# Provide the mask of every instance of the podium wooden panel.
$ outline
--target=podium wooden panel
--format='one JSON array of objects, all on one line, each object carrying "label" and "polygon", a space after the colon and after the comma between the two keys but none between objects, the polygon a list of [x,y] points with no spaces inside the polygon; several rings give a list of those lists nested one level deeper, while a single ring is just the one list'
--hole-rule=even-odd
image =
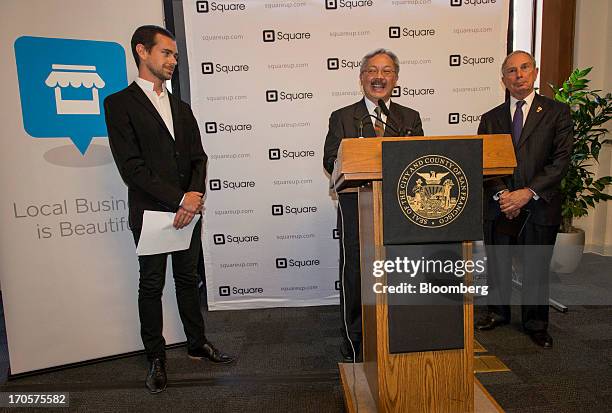
[{"label": "podium wooden panel", "polygon": [[332,175],[332,180],[338,192],[349,187],[377,180],[382,180],[382,141],[396,141],[409,140],[413,141],[430,140],[482,139],[483,143],[483,176],[488,177],[511,175],[516,165],[516,161],[511,137],[507,134],[494,135],[450,136],[408,137],[360,138],[343,139],[338,151],[337,164]]},{"label": "podium wooden panel", "polygon": [[[465,297],[463,306],[464,324],[463,328],[464,342],[461,349],[390,354],[387,296],[373,293],[371,272],[373,260],[386,260],[385,247],[383,243],[382,146],[383,141],[478,139],[483,139],[483,176],[490,177],[511,174],[516,163],[510,135],[483,135],[479,136],[459,136],[343,139],[338,152],[338,160],[332,178],[337,190],[358,186],[362,285],[363,355],[363,370],[373,399],[379,412],[474,412],[473,333],[473,305],[470,297]],[[463,242],[463,259],[471,259],[471,242]],[[376,281],[386,284],[386,275]],[[471,282],[470,276],[465,281]]]}]

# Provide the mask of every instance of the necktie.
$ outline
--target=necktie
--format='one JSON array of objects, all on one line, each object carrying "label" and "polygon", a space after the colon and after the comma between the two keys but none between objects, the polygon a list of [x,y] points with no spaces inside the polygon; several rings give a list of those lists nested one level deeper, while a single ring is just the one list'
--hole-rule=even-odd
[{"label": "necktie", "polygon": [[375,133],[377,137],[381,137],[384,136],[384,127],[381,118],[381,111],[380,107],[376,107],[375,110],[376,116],[377,118],[375,122],[374,127]]},{"label": "necktie", "polygon": [[523,127],[523,115],[522,106],[526,103],[524,100],[516,101],[516,108],[514,114],[512,125],[512,135],[514,146],[518,146],[517,145],[521,136],[522,131]]}]

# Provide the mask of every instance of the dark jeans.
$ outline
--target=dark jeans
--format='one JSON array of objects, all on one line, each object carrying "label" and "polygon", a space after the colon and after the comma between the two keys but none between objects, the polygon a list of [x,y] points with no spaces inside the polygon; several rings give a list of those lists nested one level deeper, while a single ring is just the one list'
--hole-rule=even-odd
[{"label": "dark jeans", "polygon": [[[195,225],[189,249],[165,254],[158,254],[138,257],[140,268],[138,303],[141,328],[141,337],[149,360],[158,357],[165,358],[165,341],[162,334],[163,325],[162,304],[161,300],[165,281],[167,257],[170,253],[172,257],[172,267],[179,313],[187,340],[188,350],[195,349],[203,345],[205,341],[205,331],[203,318],[200,308],[200,301],[198,288],[197,267],[201,245],[201,220]],[[133,233],[136,245],[140,236],[140,229],[136,229]]]}]

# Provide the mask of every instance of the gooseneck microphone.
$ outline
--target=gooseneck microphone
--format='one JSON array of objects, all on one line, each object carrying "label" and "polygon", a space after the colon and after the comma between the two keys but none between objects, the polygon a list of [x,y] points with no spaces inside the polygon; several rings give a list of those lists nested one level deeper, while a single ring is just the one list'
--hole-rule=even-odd
[{"label": "gooseneck microphone", "polygon": [[[398,136],[402,136],[400,132],[394,127],[389,123],[385,122],[379,117],[376,116],[369,113],[359,118],[356,117],[353,119],[359,122],[359,137],[364,137],[363,132],[364,120],[368,119],[368,121],[370,117],[375,119],[379,121],[385,125],[385,127],[389,127],[392,131],[398,134]],[[371,124],[371,121],[368,122]],[[388,115],[387,118],[389,119]]]},{"label": "gooseneck microphone", "polygon": [[383,99],[379,99],[378,101],[378,105],[380,108],[383,114],[386,116],[389,123],[393,123],[395,125],[399,127],[397,128],[390,128],[393,130],[397,133],[398,133],[398,136],[407,136],[411,135],[412,131],[408,128],[404,128],[402,125],[398,126],[397,122],[392,118],[390,112],[385,103]]}]

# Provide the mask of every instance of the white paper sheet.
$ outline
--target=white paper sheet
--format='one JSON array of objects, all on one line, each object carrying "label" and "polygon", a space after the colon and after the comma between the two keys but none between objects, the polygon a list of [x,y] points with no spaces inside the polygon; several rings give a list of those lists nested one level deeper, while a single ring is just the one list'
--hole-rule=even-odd
[{"label": "white paper sheet", "polygon": [[194,228],[200,217],[199,213],[187,226],[177,230],[173,225],[175,214],[176,213],[144,210],[143,223],[139,241],[136,251],[138,255],[150,255],[170,252],[184,250],[189,248]]}]

